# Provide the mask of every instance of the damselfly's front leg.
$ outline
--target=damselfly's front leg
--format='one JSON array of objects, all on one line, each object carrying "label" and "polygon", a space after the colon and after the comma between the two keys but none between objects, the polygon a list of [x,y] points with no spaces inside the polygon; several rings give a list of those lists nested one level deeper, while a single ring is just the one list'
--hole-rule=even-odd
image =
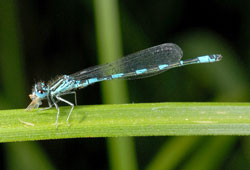
[{"label": "damselfly's front leg", "polygon": [[57,101],[54,101],[56,100],[52,97],[54,96],[51,96],[51,99],[57,110],[57,115],[55,125],[57,129],[57,124],[59,116],[60,111],[58,105],[57,106]]}]

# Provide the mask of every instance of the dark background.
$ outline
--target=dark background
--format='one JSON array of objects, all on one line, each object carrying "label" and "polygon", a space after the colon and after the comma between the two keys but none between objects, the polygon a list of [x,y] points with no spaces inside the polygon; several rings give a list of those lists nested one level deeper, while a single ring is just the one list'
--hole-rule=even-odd
[{"label": "dark background", "polygon": [[[124,55],[155,45],[167,42],[172,42],[178,44],[184,52],[184,59],[196,57],[201,55],[217,53],[222,54],[224,58],[221,62],[212,64],[196,65],[174,69],[155,77],[141,80],[128,81],[130,102],[140,103],[147,102],[190,102],[194,101],[201,102],[245,102],[249,101],[249,76],[250,52],[249,48],[250,36],[250,1],[245,0],[233,1],[224,1],[214,0],[208,1],[188,0],[157,0],[137,1],[129,0],[127,1],[119,1],[119,16],[122,33],[122,44]],[[48,81],[61,74],[70,74],[98,63],[97,58],[97,46],[94,9],[93,2],[89,0],[77,0],[73,1],[59,0],[28,0],[24,1],[4,0],[0,3],[0,71],[0,109],[25,108],[30,103],[28,96],[34,83],[41,80]],[[58,169],[109,169],[108,158],[108,152],[106,148],[106,142],[105,138],[87,139],[73,139],[42,141],[38,142],[40,148],[52,165]],[[221,169],[250,169],[249,141],[249,137],[238,137],[222,161],[216,165]],[[171,137],[135,137],[138,165],[140,169],[144,169],[157,152],[163,143]],[[102,104],[100,84],[96,84],[78,92],[78,105]],[[1,169],[9,169],[15,162],[13,156],[18,154],[12,149],[14,144],[1,144]],[[202,137],[202,141],[206,141],[212,137]],[[19,92],[14,90],[17,86],[23,90]],[[19,160],[18,155],[15,160]]]}]

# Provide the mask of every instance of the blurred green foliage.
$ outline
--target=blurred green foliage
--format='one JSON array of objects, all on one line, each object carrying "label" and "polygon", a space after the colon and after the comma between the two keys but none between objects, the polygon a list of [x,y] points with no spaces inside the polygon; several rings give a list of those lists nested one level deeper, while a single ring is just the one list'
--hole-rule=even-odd
[{"label": "blurred green foliage", "polygon": [[[220,1],[216,0],[208,1],[161,0],[155,1],[150,0],[146,1],[118,1],[118,8],[120,28],[121,43],[125,54],[166,42],[173,42],[181,46],[184,52],[184,58],[189,58],[205,54],[216,53],[221,53],[224,57],[220,63],[189,66],[172,70],[158,76],[146,79],[128,82],[128,94],[130,102],[136,102],[209,101],[231,101],[244,102],[249,101],[250,96],[248,88],[249,84],[249,77],[250,51],[248,46],[250,41],[250,22],[249,15],[250,1]],[[94,11],[97,10],[92,1],[86,0],[67,1],[63,0],[45,1],[34,1],[0,0],[0,105],[1,109],[26,107],[28,103],[28,95],[34,82],[41,80],[47,81],[59,74],[69,74],[87,67],[97,64],[97,34]],[[158,158],[157,151],[160,154],[165,153],[167,158],[169,152],[178,151],[179,145],[172,145],[168,152],[167,147],[163,147],[172,141],[176,141],[181,144],[187,142],[187,147],[192,147],[192,149],[183,148],[183,154],[178,154],[175,160],[178,164],[171,163],[171,169],[193,169],[198,165],[204,169],[250,169],[250,155],[247,151],[250,145],[248,137],[233,138],[216,137],[192,138],[193,142],[188,143],[189,139],[174,137],[135,138],[138,163],[139,169],[145,169],[151,160]],[[25,153],[30,155],[28,159],[31,163],[48,165],[49,168],[54,167],[61,169],[109,169],[104,139],[76,139],[72,140],[44,141],[40,143],[41,148],[36,150],[36,155],[40,156],[40,160],[33,156],[34,153]],[[17,169],[21,166],[27,169],[25,163],[18,164],[15,162],[27,161],[16,157],[24,146],[29,150],[33,147],[26,143],[22,146],[13,144],[1,144],[1,169]],[[101,104],[100,86],[98,84],[78,92],[78,98],[79,104]],[[212,152],[221,153],[215,162]],[[103,23],[112,23],[113,21],[103,19]]]}]

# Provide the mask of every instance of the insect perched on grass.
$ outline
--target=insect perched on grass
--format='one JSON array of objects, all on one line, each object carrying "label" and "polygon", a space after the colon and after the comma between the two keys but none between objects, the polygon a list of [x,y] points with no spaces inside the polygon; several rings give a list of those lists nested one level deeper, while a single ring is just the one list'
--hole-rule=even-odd
[{"label": "insect perched on grass", "polygon": [[168,70],[172,68],[183,66],[191,64],[208,63],[220,61],[222,58],[221,54],[206,55],[191,59],[181,60],[183,53],[180,47],[175,44],[171,43],[167,43],[156,46],[131,54],[116,61],[115,62],[88,68],[70,75],[66,75],[60,76],[46,84],[45,82],[39,82],[34,85],[32,92],[29,96],[32,101],[26,110],[30,110],[34,108],[38,108],[42,104],[42,100],[47,99],[49,107],[40,110],[50,109],[54,105],[57,110],[57,115],[55,124],[57,128],[57,124],[60,111],[57,103],[60,101],[65,103],[71,106],[71,109],[68,115],[67,119],[67,123],[69,126],[69,119],[74,107],[74,104],[62,98],[63,95],[71,94],[75,94],[75,104],[76,102],[76,90],[87,87],[87,86],[101,81],[108,80],[125,78],[126,79],[136,79],[143,78],[155,75],[163,72]]}]

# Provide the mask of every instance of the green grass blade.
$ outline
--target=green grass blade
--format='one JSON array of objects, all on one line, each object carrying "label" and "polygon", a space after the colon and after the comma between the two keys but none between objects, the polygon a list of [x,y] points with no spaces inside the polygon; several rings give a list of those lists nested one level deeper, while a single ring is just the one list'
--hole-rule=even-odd
[{"label": "green grass blade", "polygon": [[[119,18],[118,0],[109,0],[103,1],[95,0],[94,3],[95,11],[96,27],[98,47],[99,56],[99,60],[100,64],[101,64],[113,61],[122,56],[122,48]],[[122,138],[107,138],[111,169],[118,170],[137,170],[136,156],[132,137],[124,137]],[[125,81],[111,81],[102,83],[102,94],[104,103],[127,103],[128,101],[127,85]]]},{"label": "green grass blade", "polygon": [[[116,0],[112,0],[102,1],[96,0],[94,4],[95,8],[97,40],[98,47],[99,63],[102,64],[114,61],[115,60],[122,56],[122,49],[120,33],[119,22],[118,18],[119,14],[117,7],[118,5]],[[125,81],[108,81],[102,82],[102,96],[104,103],[124,103],[128,101],[127,88]]]},{"label": "green grass blade", "polygon": [[174,137],[169,140],[162,146],[160,150],[149,165],[146,170],[169,170],[176,169],[176,168],[197,144],[201,141],[201,137],[195,136],[184,136],[180,137]]},{"label": "green grass blade", "polygon": [[21,142],[18,142],[14,143],[9,143],[5,145],[5,151],[8,169],[15,170],[35,170],[33,169],[40,170],[51,170],[55,169],[51,164],[47,156],[42,149],[39,144],[38,144],[34,142],[25,142],[19,143]]},{"label": "green grass blade", "polygon": [[194,155],[191,158],[181,169],[184,170],[201,170],[199,169],[205,170],[209,170],[220,169],[220,166],[222,166],[224,161],[226,160],[229,153],[232,149],[232,147],[236,142],[237,137],[227,136],[219,136],[215,137],[211,137],[210,139],[208,138],[207,142],[204,142],[201,149]]},{"label": "green grass blade", "polygon": [[[1,8],[0,13],[0,71],[0,75],[2,79],[2,84],[6,101],[12,103],[12,108],[16,108],[24,105],[25,101],[23,99],[25,95],[24,91],[25,87],[25,75],[23,70],[24,64],[22,60],[21,47],[20,33],[18,17],[17,16],[18,11],[17,8],[17,1],[13,0],[1,0],[0,3]],[[15,83],[12,81],[15,80]]]},{"label": "green grass blade", "polygon": [[117,170],[127,170],[127,169],[131,170],[135,170],[137,169],[137,165],[136,158],[134,141],[132,137],[120,137],[116,138],[112,137],[114,138],[108,138],[107,142],[108,142],[109,153],[110,157],[112,166],[112,169]]},{"label": "green grass blade", "polygon": [[55,128],[56,110],[52,109],[36,113],[36,111],[31,112],[27,112],[23,109],[15,110],[0,110],[0,116],[1,120],[0,127],[0,142],[20,141],[67,138],[92,137],[140,136],[178,135],[250,135],[250,103],[149,103],[147,104],[134,104],[112,105],[84,106],[77,106],[73,112],[70,121],[70,127],[67,126],[66,119],[68,113],[70,109],[69,107],[60,107],[61,113],[57,129]]}]

